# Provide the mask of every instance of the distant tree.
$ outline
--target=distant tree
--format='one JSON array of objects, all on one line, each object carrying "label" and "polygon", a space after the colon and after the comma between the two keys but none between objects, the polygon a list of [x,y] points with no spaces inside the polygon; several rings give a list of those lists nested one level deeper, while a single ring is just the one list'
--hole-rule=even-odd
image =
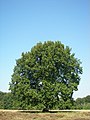
[{"label": "distant tree", "polygon": [[90,103],[90,95],[89,95],[84,98],[84,99],[86,103]]},{"label": "distant tree", "polygon": [[75,104],[77,109],[82,109],[83,108],[84,100],[83,102],[82,98],[77,98],[75,102],[77,104]]},{"label": "distant tree", "polygon": [[13,100],[14,102],[13,97],[11,93],[5,93],[3,100],[3,105],[4,109],[13,109],[14,105],[13,107]]},{"label": "distant tree", "polygon": [[75,102],[76,108],[79,109],[90,109],[90,95],[87,96],[82,98],[77,98]]},{"label": "distant tree", "polygon": [[43,109],[43,111],[46,111],[57,106],[60,109],[68,109],[72,106],[73,102],[73,100],[72,96],[74,91],[78,90],[77,87],[79,84],[80,78],[79,74],[82,74],[82,67],[80,66],[81,62],[76,58],[75,57],[73,53],[71,53],[71,49],[67,46],[66,47],[59,41],[54,42],[50,41],[49,41],[42,43],[38,43],[37,45],[32,48],[30,52],[22,53],[22,54],[21,58],[16,61],[16,66],[14,67],[14,71],[10,85],[10,89],[12,93],[17,101],[17,105],[19,108],[20,109]]},{"label": "distant tree", "polygon": [[4,93],[0,91],[0,109],[3,109],[4,107],[3,99],[5,94],[6,93]]},{"label": "distant tree", "polygon": [[83,105],[83,109],[90,110],[90,103],[86,103]]},{"label": "distant tree", "polygon": [[0,90],[0,109],[12,109],[14,107],[13,104],[13,97],[11,93],[1,92]]}]

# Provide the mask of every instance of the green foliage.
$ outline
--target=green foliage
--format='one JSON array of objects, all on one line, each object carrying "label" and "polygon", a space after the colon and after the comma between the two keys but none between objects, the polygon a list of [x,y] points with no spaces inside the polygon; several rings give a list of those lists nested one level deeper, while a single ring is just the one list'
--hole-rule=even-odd
[{"label": "green foliage", "polygon": [[0,91],[0,109],[12,109],[13,107],[13,97],[11,93],[5,93]]},{"label": "green foliage", "polygon": [[4,93],[0,91],[0,109],[3,109],[4,108],[4,104],[3,102],[4,94],[6,93]]},{"label": "green foliage", "polygon": [[13,97],[11,93],[6,93],[3,100],[4,104],[4,109],[14,108],[13,107]]},{"label": "green foliage", "polygon": [[89,110],[88,109],[90,110],[90,103],[86,103],[83,105],[83,109]]},{"label": "green foliage", "polygon": [[79,74],[82,74],[82,67],[80,67],[81,61],[76,58],[75,58],[74,54],[71,53],[71,49],[67,46],[66,47],[58,41],[55,42],[49,41],[43,43],[39,43],[31,49],[31,51],[26,53],[22,53],[22,57],[16,61],[16,66],[14,67],[14,71],[10,85],[10,89],[15,98],[17,104],[16,106],[20,109],[46,109],[57,108],[57,105],[59,109],[67,109],[71,107],[73,102],[72,96],[74,91],[76,91],[79,84],[80,78]]},{"label": "green foliage", "polygon": [[90,109],[90,95],[87,96],[83,98],[77,98],[75,102],[75,105],[77,109]]}]

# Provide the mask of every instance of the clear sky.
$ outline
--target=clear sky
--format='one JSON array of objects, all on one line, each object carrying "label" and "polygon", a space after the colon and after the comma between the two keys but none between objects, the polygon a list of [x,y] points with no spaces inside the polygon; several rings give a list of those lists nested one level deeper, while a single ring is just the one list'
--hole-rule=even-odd
[{"label": "clear sky", "polygon": [[30,50],[36,43],[41,41],[41,42],[49,40],[54,40],[52,41],[60,40],[63,44],[68,45],[71,49],[72,47],[72,52],[75,53],[75,57],[79,58],[82,62],[83,71],[83,75],[81,75],[81,79],[80,84],[78,87],[78,91],[74,93],[74,98],[81,97],[83,97],[87,95],[90,95],[90,0],[0,0],[0,91],[2,91],[7,92],[9,87],[9,83],[11,80],[11,76],[13,72],[13,69],[15,65],[15,60],[19,58],[20,58],[22,52],[30,51]]}]

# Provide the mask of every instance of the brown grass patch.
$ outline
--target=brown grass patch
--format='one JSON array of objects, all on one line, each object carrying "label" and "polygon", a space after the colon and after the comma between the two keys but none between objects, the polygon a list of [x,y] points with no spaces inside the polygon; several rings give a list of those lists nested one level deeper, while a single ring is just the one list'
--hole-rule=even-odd
[{"label": "brown grass patch", "polygon": [[21,112],[15,111],[17,112],[9,111],[0,111],[0,120],[90,120],[90,112],[65,112],[51,113],[29,113]]}]

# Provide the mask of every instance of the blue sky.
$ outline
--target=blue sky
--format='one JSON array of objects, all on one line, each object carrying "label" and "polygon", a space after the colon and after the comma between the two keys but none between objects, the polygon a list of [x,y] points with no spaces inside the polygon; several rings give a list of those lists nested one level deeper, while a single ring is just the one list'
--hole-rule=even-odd
[{"label": "blue sky", "polygon": [[81,97],[83,97],[90,94],[90,43],[90,1],[88,0],[0,0],[0,91],[8,91],[9,85],[10,80],[11,82],[11,76],[13,72],[13,69],[15,65],[15,60],[19,58],[20,58],[22,52],[30,51],[31,48],[37,43],[41,41],[42,42],[49,40],[54,40],[52,41],[60,40],[63,44],[68,45],[71,49],[72,47],[72,52],[75,53],[75,57],[79,58],[82,62],[83,70],[83,75],[81,75],[81,79],[80,84],[78,87],[78,91],[74,93],[74,98]]}]

